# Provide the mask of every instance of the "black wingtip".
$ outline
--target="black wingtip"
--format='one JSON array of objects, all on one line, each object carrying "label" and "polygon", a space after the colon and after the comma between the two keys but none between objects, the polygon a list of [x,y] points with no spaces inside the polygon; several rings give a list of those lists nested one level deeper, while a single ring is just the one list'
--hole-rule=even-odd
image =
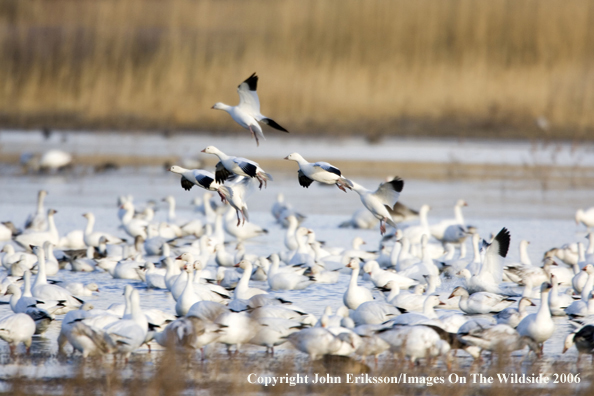
[{"label": "black wingtip", "polygon": [[284,132],[289,133],[289,131],[285,129],[285,128],[281,126],[273,120],[269,118],[263,118],[265,119],[260,120],[269,126],[273,128]]},{"label": "black wingtip", "polygon": [[258,75],[257,77],[256,72],[253,73],[253,74],[244,81],[244,83],[247,83],[250,90],[252,91],[256,91],[257,89]]},{"label": "black wingtip", "polygon": [[394,179],[389,182],[392,186],[395,191],[400,192],[402,191],[404,185],[404,181],[398,177],[395,177]]},{"label": "black wingtip", "polygon": [[497,240],[499,244],[499,254],[500,256],[505,258],[508,252],[510,244],[511,236],[510,237],[510,232],[504,227],[497,235],[494,240]]}]

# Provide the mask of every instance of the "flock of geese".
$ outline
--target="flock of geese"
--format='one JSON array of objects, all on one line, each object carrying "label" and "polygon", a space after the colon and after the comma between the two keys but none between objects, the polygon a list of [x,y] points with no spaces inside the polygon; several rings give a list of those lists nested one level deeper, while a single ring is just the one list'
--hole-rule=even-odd
[{"label": "flock of geese", "polygon": [[[253,190],[265,188],[274,178],[252,160],[228,155],[211,145],[201,151],[219,157],[215,172],[171,166],[170,171],[181,176],[181,186],[188,191],[195,186],[208,190],[194,202],[199,213],[193,220],[177,218],[173,196],[162,199],[169,205],[166,221],[156,221],[153,206],[138,212],[131,196],[119,196],[117,215],[122,237],[97,230],[93,213],[85,213],[87,228],[60,234],[54,221],[57,211],[45,208],[46,191],[39,191],[37,210],[29,216],[21,231],[10,222],[0,224],[0,240],[6,240],[1,261],[6,275],[0,284],[0,293],[11,296],[8,303],[13,313],[0,318],[0,338],[8,343],[13,354],[21,342],[28,350],[35,335],[42,336],[54,320],[62,318],[58,340],[59,352],[78,351],[85,357],[112,354],[126,358],[145,345],[155,342],[163,346],[203,351],[208,344],[224,344],[231,355],[246,344],[261,346],[274,356],[274,348],[287,342],[314,360],[326,355],[376,357],[384,353],[407,357],[412,364],[424,358],[441,357],[449,366],[458,352],[477,358],[485,351],[508,353],[528,347],[539,358],[543,353],[543,345],[557,330],[553,316],[568,316],[575,329],[565,337],[564,351],[575,345],[580,355],[594,353],[594,233],[588,233],[588,243],[567,244],[544,252],[542,265],[533,265],[527,253],[527,241],[520,242],[520,262],[506,260],[512,239],[506,227],[484,241],[476,228],[466,225],[462,212],[467,202],[457,201],[452,219],[432,224],[428,221],[429,206],[424,205],[417,212],[397,202],[404,183],[400,178],[391,178],[372,191],[343,176],[339,169],[326,162],[309,163],[296,152],[284,158],[298,163],[298,184],[307,188],[315,181],[358,193],[364,207],[341,227],[372,228],[378,226],[383,237],[377,252],[362,250],[363,238],[355,237],[349,250],[326,245],[316,238],[315,230],[300,225],[306,219],[280,196],[270,211],[284,232],[284,246],[271,246],[264,257],[247,252],[244,241],[268,232],[250,221],[246,200]],[[237,87],[241,103],[233,107],[218,103],[212,108],[225,110],[258,141],[265,138],[258,122],[288,132],[273,120],[262,115],[256,90],[258,77],[254,74]],[[343,306],[334,313],[329,306],[319,318],[285,298],[276,297],[274,292],[313,289],[322,283],[344,288]],[[100,310],[84,300],[99,293],[97,271],[107,272],[115,279],[127,279],[123,301]],[[175,303],[167,307],[142,309],[138,289],[138,285],[170,294]],[[88,272],[89,283],[54,282],[51,278],[60,272],[66,279],[68,271]],[[594,208],[576,212],[575,222],[594,228]],[[252,286],[252,280],[267,285],[266,290]],[[346,273],[350,278],[348,285],[339,286]],[[471,240],[472,252],[466,250],[467,239]],[[537,304],[536,313],[527,310]]]}]

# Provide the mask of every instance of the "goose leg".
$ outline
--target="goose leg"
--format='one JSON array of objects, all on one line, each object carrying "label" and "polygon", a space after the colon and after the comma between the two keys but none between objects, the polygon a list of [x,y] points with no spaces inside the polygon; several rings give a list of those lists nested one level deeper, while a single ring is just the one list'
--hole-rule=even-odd
[{"label": "goose leg", "polygon": [[240,215],[240,211],[238,210],[236,210],[237,218],[238,219],[237,226],[240,226],[241,222]]},{"label": "goose leg", "polygon": [[384,235],[385,231],[386,233],[386,228],[384,224],[383,220],[380,220],[380,229],[381,235]]}]

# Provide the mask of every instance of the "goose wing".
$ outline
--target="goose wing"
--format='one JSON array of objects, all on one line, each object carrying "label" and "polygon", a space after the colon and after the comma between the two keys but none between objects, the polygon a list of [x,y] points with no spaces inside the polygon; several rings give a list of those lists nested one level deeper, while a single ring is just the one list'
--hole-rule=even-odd
[{"label": "goose wing", "polygon": [[257,88],[258,76],[256,76],[256,73],[254,73],[239,85],[237,91],[240,97],[240,101],[238,107],[242,110],[247,112],[253,115],[258,115],[260,112],[260,104],[259,99],[257,93]]},{"label": "goose wing", "polygon": [[390,209],[393,210],[399,198],[400,193],[402,190],[404,185],[404,181],[397,177],[392,180],[387,182],[381,183],[378,188],[373,194],[379,200],[386,206]]}]

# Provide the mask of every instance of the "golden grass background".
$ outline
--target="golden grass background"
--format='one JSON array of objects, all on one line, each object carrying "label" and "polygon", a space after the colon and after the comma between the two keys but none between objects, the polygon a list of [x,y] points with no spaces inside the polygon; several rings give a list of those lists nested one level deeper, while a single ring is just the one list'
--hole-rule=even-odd
[{"label": "golden grass background", "polygon": [[[392,0],[296,0],[284,1],[234,0],[104,0],[3,0],[0,4],[0,127],[109,128],[172,130],[238,130],[228,115],[209,109],[216,101],[237,104],[236,86],[255,70],[260,76],[259,90],[263,112],[294,133],[365,133],[369,136],[406,135],[572,138],[594,138],[594,2],[587,0]],[[534,119],[543,116],[549,121],[549,130],[538,129]]]}]

